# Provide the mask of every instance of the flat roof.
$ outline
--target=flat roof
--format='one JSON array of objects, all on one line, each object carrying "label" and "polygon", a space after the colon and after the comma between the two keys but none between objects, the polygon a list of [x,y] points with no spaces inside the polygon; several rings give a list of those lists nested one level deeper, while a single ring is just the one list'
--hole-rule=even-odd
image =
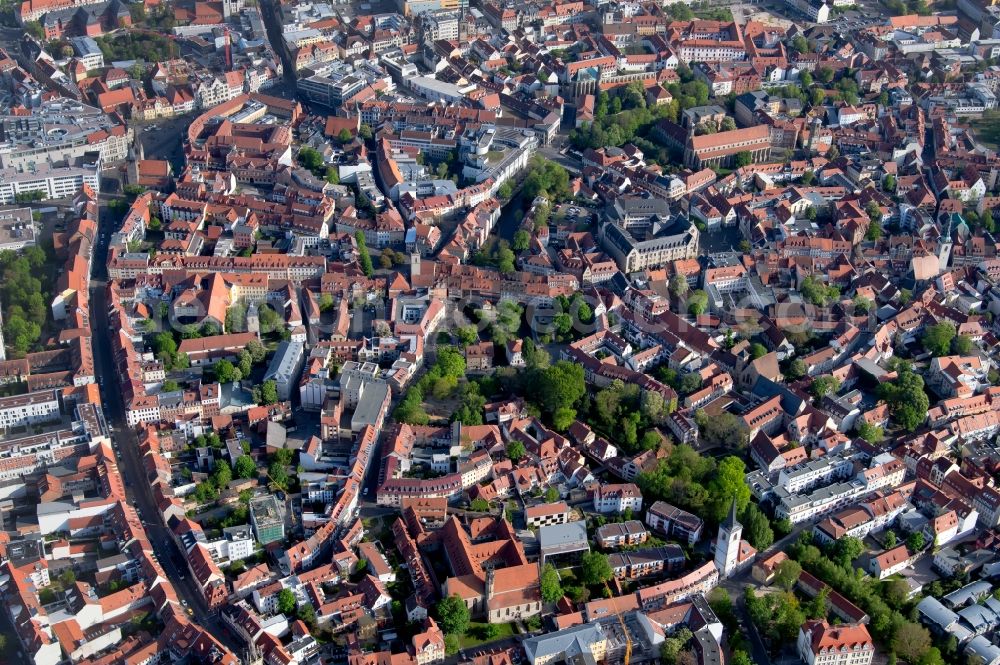
[{"label": "flat roof", "polygon": [[539,531],[539,541],[542,549],[559,549],[578,546],[582,549],[589,549],[589,544],[585,521],[576,521],[562,524],[541,527]]}]

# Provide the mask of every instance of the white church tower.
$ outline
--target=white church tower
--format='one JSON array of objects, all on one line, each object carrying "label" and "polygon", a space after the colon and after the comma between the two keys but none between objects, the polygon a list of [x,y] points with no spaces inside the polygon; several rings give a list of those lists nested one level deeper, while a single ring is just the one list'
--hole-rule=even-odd
[{"label": "white church tower", "polygon": [[729,577],[738,567],[742,532],[742,525],[737,521],[736,512],[736,502],[734,498],[728,517],[720,525],[715,550],[715,564],[719,572],[720,578],[724,579]]}]

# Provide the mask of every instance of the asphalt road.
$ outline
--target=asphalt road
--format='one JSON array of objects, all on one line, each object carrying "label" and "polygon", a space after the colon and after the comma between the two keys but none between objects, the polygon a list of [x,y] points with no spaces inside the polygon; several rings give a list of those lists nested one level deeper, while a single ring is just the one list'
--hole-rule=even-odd
[{"label": "asphalt road", "polygon": [[96,246],[90,287],[91,321],[95,362],[101,388],[104,413],[118,447],[118,460],[119,470],[125,480],[128,499],[141,513],[146,532],[153,547],[155,555],[175,589],[179,598],[192,609],[194,620],[236,653],[242,653],[244,646],[232,638],[215,611],[209,609],[186,568],[180,568],[174,564],[184,560],[169,531],[163,524],[154,502],[151,487],[144,473],[138,449],[138,437],[126,424],[124,406],[117,380],[118,372],[113,360],[106,293],[107,267],[107,235],[113,230],[109,211],[102,207],[99,219],[99,240]]}]

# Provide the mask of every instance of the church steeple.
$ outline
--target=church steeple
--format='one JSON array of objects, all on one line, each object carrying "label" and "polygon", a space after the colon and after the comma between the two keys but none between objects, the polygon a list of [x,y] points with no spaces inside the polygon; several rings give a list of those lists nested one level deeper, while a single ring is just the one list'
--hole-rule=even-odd
[{"label": "church steeple", "polygon": [[732,502],[729,513],[722,525],[725,529],[732,530],[738,525],[737,518],[737,510],[735,496]]},{"label": "church steeple", "polygon": [[720,524],[715,549],[715,564],[722,579],[730,576],[738,566],[742,532],[742,525],[737,521],[736,502],[734,498],[726,519]]}]

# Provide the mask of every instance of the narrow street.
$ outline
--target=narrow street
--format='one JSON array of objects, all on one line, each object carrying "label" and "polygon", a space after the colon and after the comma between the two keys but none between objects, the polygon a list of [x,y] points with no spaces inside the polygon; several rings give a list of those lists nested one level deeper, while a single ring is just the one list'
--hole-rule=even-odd
[{"label": "narrow street", "polygon": [[99,239],[95,249],[90,287],[91,325],[95,333],[93,339],[94,360],[102,390],[102,398],[105,416],[119,449],[119,470],[125,481],[129,500],[141,513],[144,526],[157,558],[174,587],[179,598],[193,610],[195,620],[236,653],[241,653],[244,647],[230,636],[215,611],[210,611],[186,568],[175,564],[185,561],[169,530],[163,525],[153,498],[151,487],[144,473],[139,453],[137,435],[127,426],[121,392],[117,382],[118,372],[113,359],[106,292],[107,266],[107,240],[103,234],[112,232],[109,211],[102,206],[99,222]]},{"label": "narrow street", "polygon": [[293,84],[296,78],[295,69],[282,35],[282,25],[279,13],[279,3],[272,0],[261,0],[259,4],[260,15],[271,46],[275,53],[282,60],[284,79]]}]

